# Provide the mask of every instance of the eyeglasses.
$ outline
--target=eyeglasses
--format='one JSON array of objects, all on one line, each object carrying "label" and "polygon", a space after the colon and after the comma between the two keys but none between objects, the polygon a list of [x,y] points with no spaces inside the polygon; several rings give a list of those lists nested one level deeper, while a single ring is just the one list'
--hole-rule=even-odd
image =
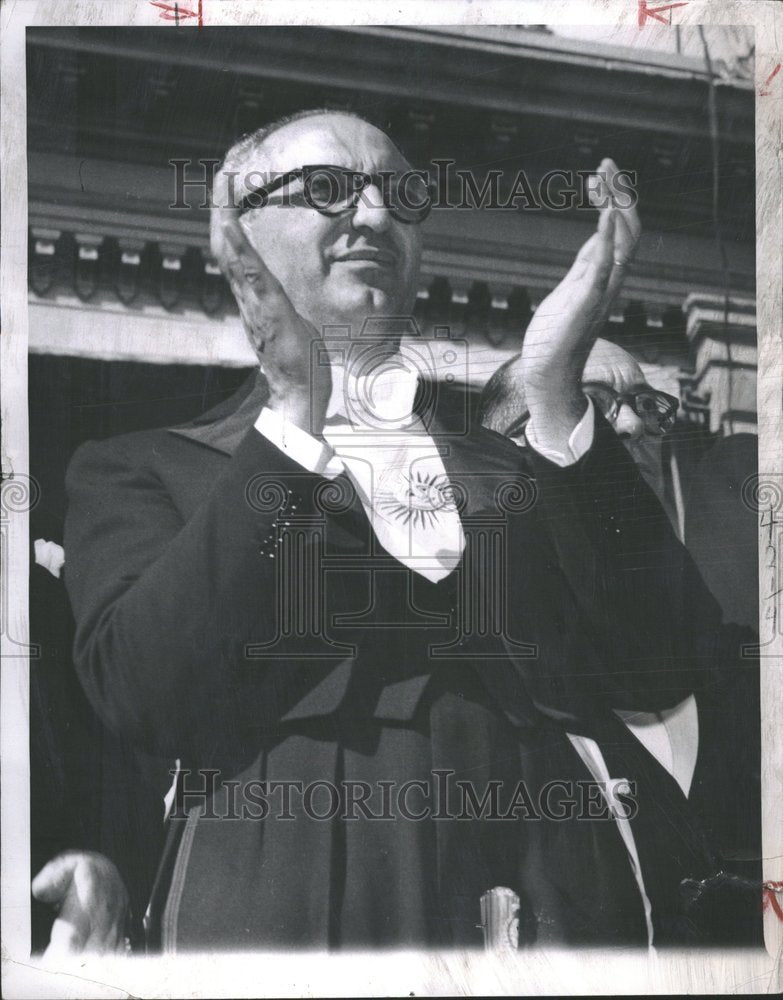
[{"label": "eyeglasses", "polygon": [[248,192],[239,203],[239,214],[270,204],[269,195],[301,177],[303,185],[301,192],[285,192],[278,203],[284,205],[306,205],[325,215],[336,216],[353,209],[357,206],[364,190],[374,185],[382,192],[383,204],[397,220],[406,224],[420,224],[429,214],[435,194],[434,185],[428,182],[423,172],[410,171],[400,174],[390,171],[368,173],[328,164],[307,165],[279,175],[265,185]]},{"label": "eyeglasses", "polygon": [[[611,422],[615,420],[622,405],[628,404],[644,424],[645,431],[653,435],[661,436],[669,432],[674,426],[679,403],[678,399],[668,394],[650,387],[641,388],[633,392],[620,394],[603,383],[583,383],[582,388],[583,392],[592,399],[607,419]],[[504,431],[505,435],[509,437],[519,436],[524,430],[530,418],[529,412],[525,411]]]},{"label": "eyeglasses", "polygon": [[592,399],[609,421],[615,421],[622,405],[628,404],[642,422],[647,433],[658,435],[664,435],[673,428],[679,404],[678,398],[647,386],[628,393],[618,393],[604,383],[583,383],[582,388],[584,393]]}]

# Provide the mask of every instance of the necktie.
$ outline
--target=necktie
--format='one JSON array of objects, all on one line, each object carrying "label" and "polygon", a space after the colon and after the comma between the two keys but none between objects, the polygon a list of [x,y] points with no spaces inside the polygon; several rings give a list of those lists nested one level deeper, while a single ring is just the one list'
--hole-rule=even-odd
[{"label": "necktie", "polygon": [[[412,409],[417,386],[417,370],[398,357],[370,378],[354,377],[338,366],[332,367],[333,387],[324,434],[354,485],[380,545],[401,563],[433,582],[444,579],[459,563],[465,542],[456,502],[438,448]],[[331,471],[335,474],[341,471],[336,465]]]}]

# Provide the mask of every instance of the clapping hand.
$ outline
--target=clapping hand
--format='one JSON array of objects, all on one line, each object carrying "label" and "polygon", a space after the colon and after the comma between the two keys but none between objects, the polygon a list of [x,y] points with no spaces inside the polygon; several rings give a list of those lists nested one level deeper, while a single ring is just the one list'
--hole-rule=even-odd
[{"label": "clapping hand", "polygon": [[641,233],[641,227],[634,203],[627,207],[618,207],[613,196],[617,168],[612,160],[605,158],[590,185],[591,202],[599,208],[598,229],[581,248],[570,270],[554,291],[541,302],[528,327],[518,365],[536,438],[540,445],[565,454],[571,433],[585,412],[586,401],[581,391],[581,377],[586,359],[609,314],[635,253]]},{"label": "clapping hand", "polygon": [[243,324],[268,381],[270,396],[267,405],[310,433],[321,434],[331,390],[331,376],[329,364],[313,363],[312,343],[322,339],[320,332],[297,312],[281,284],[268,268],[244,232],[236,209],[220,209],[217,236],[228,271],[227,278],[238,305]]}]

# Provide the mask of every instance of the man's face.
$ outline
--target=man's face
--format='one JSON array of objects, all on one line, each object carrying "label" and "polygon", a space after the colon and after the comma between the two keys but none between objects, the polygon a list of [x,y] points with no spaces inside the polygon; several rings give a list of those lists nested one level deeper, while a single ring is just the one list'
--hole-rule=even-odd
[{"label": "man's face", "polygon": [[[582,382],[606,385],[618,394],[624,394],[648,386],[643,372],[636,360],[625,350],[607,340],[599,339],[595,343],[584,368]],[[630,448],[646,437],[644,423],[628,403],[623,403],[612,421],[612,425],[625,444]]]},{"label": "man's face", "polygon": [[[252,243],[283,286],[296,310],[320,330],[325,324],[349,325],[356,336],[367,316],[409,316],[415,301],[422,243],[421,226],[398,221],[382,203],[382,191],[368,187],[356,207],[332,217],[306,205],[272,203],[246,213],[241,220]],[[371,173],[408,171],[411,167],[383,132],[359,120],[336,114],[310,118],[282,127],[261,145],[257,170],[274,175],[314,164],[328,164]],[[300,178],[280,191],[294,194],[302,188]]]},{"label": "man's face", "polygon": [[[642,369],[633,357],[621,347],[600,338],[595,344],[585,366],[582,379],[583,383],[596,383],[608,386],[618,394],[628,393],[648,386]],[[647,433],[643,422],[628,403],[623,403],[612,421],[613,427],[648,482],[659,496],[663,496],[663,477],[661,447],[662,437]]]}]

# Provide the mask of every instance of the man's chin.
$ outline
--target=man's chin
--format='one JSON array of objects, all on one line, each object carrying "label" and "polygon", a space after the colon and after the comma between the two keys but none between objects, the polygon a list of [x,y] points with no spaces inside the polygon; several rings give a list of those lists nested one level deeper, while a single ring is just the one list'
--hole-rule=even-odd
[{"label": "man's chin", "polygon": [[327,302],[325,311],[335,318],[327,322],[351,326],[352,330],[358,333],[368,317],[384,317],[399,316],[401,312],[397,297],[390,294],[388,290],[366,283],[362,283],[343,291],[333,299],[330,309]]}]

